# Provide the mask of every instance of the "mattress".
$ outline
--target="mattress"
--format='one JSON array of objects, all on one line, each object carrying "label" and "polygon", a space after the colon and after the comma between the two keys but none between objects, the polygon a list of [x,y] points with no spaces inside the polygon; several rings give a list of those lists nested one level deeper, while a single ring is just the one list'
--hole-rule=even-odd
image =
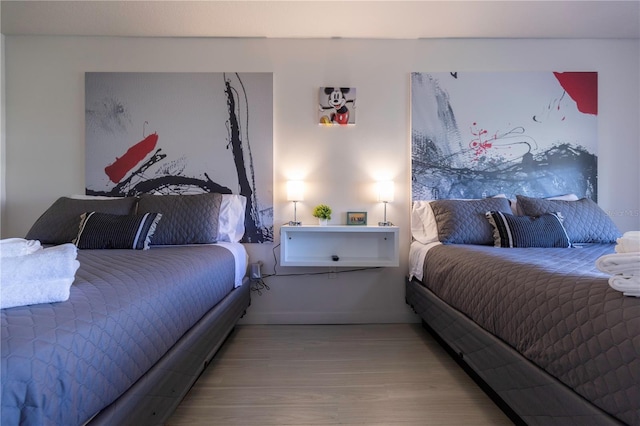
[{"label": "mattress", "polygon": [[607,277],[595,268],[595,261],[599,256],[613,252],[613,245],[588,245],[582,248],[562,249],[527,248],[523,249],[505,249],[486,246],[454,245],[436,245],[426,253],[422,281],[434,294],[487,331],[497,337],[553,377],[599,408],[625,423],[640,425],[640,298],[626,297],[609,287]]},{"label": "mattress", "polygon": [[82,250],[77,253],[80,264],[68,301],[54,304],[42,304],[1,310],[2,338],[2,407],[1,424],[66,425],[83,424],[103,408],[113,402],[150,368],[207,312],[235,288],[236,259],[230,250],[216,245],[154,247],[149,250]]}]

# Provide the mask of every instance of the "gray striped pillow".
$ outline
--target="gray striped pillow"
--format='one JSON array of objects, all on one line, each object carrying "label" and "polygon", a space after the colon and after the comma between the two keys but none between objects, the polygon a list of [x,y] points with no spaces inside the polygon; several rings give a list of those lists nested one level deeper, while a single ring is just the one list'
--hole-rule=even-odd
[{"label": "gray striped pillow", "polygon": [[95,212],[88,212],[81,215],[79,231],[77,237],[73,242],[79,249],[128,249],[145,250],[149,248],[151,238],[162,215],[158,213],[148,213],[136,215],[118,215]]},{"label": "gray striped pillow", "polygon": [[487,211],[486,216],[493,229],[494,247],[549,247],[566,248],[571,246],[567,233],[558,214],[554,213],[548,213],[537,217],[527,216],[516,216],[497,211]]}]

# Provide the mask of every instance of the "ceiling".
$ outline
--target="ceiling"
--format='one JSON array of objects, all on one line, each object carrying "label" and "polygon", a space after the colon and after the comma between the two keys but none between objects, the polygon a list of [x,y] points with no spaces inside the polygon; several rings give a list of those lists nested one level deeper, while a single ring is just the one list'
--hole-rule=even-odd
[{"label": "ceiling", "polygon": [[190,1],[186,0],[170,1],[107,0],[103,1],[34,1],[2,0],[0,7],[1,18],[0,31],[6,35],[62,35],[168,37],[360,38],[387,39],[445,38],[640,38],[640,0],[603,1],[589,0],[535,0],[487,1],[483,0],[415,1],[365,1],[357,0],[335,1],[296,0],[288,1]]}]

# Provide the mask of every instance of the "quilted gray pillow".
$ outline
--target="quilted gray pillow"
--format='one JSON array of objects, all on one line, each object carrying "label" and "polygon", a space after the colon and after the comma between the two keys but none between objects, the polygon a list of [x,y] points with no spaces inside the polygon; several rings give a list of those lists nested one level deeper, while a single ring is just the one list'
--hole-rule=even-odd
[{"label": "quilted gray pillow", "polygon": [[607,214],[591,199],[585,198],[575,201],[552,200],[539,198],[535,198],[517,195],[517,202],[527,216],[539,216],[546,213],[559,212],[563,218],[563,224],[572,243],[614,243],[621,233]]},{"label": "quilted gray pillow", "polygon": [[77,236],[80,223],[80,216],[84,213],[92,211],[111,214],[126,215],[133,212],[136,201],[136,197],[128,197],[107,199],[78,199],[66,197],[60,197],[38,218],[26,235],[27,240],[38,240],[43,244],[53,244],[57,245],[72,242]]},{"label": "quilted gray pillow", "polygon": [[162,213],[162,219],[157,226],[150,245],[175,245],[216,243],[218,233],[218,221],[222,196],[217,193],[205,193],[194,195],[142,195],[138,203],[137,214],[150,213]]},{"label": "quilted gray pillow", "polygon": [[500,211],[506,213],[512,212],[507,198],[488,198],[476,200],[438,200],[430,202],[438,230],[439,242],[452,244],[494,245],[493,229],[485,217],[486,211]]}]

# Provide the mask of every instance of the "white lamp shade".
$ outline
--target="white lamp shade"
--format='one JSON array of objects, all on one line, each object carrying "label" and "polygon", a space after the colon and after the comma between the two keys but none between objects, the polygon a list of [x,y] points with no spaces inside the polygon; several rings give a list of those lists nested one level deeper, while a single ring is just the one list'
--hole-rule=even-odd
[{"label": "white lamp shade", "polygon": [[304,185],[303,181],[287,181],[287,201],[300,201],[304,200]]},{"label": "white lamp shade", "polygon": [[385,202],[392,202],[394,199],[394,181],[378,181],[378,201]]}]

